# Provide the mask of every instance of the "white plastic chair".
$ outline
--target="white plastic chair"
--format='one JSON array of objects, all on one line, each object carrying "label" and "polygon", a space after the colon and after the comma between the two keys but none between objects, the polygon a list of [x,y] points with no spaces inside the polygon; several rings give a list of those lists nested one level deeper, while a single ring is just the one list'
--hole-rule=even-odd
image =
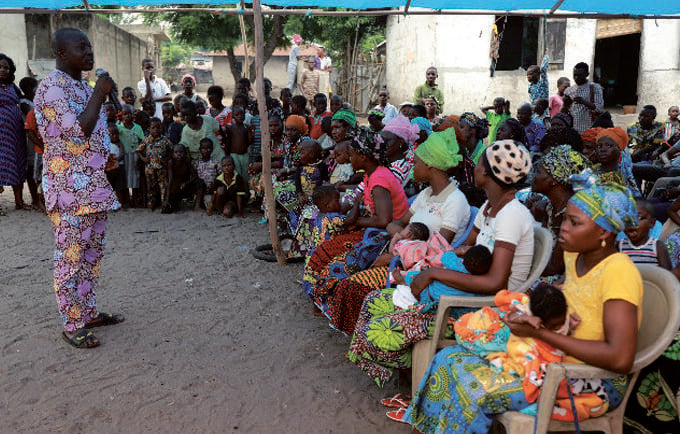
[{"label": "white plastic chair", "polygon": [[[494,296],[440,296],[432,339],[421,340],[414,345],[412,353],[412,397],[437,350],[451,345],[455,345],[456,341],[452,339],[443,339],[448,322],[449,311],[453,307],[481,307],[494,305]],[[552,234],[546,229],[534,224],[534,253],[529,275],[526,280],[519,288],[515,289],[516,292],[526,292],[534,282],[538,280],[549,261],[552,254],[553,245]]]},{"label": "white plastic chair", "polygon": [[[628,386],[622,402],[617,408],[600,417],[578,422],[582,431],[601,431],[607,433],[621,434],[623,427],[623,419],[626,405],[640,371],[659,357],[667,347],[680,327],[680,284],[673,274],[659,267],[650,265],[637,265],[642,277],[644,290],[642,310],[642,321],[637,338],[637,350]],[[546,375],[538,401],[538,410],[536,428],[536,433],[543,434],[549,431],[574,431],[575,423],[552,420],[551,417],[555,399],[560,382],[565,378],[595,379],[616,378],[619,374],[584,364],[563,363],[549,365],[546,371]],[[502,425],[508,434],[522,434],[534,432],[535,417],[518,412],[507,412],[496,417],[496,421]]]}]

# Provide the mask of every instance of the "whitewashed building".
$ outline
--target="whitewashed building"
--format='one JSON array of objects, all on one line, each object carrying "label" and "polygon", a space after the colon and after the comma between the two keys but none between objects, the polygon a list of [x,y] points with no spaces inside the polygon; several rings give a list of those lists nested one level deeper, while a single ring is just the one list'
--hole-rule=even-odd
[{"label": "whitewashed building", "polygon": [[[465,111],[477,111],[480,106],[490,105],[497,95],[511,99],[513,115],[520,103],[528,101],[526,68],[533,64],[540,64],[544,50],[550,54],[550,93],[555,94],[557,79],[563,75],[572,79],[572,66],[581,61],[590,64],[591,80],[595,78],[603,86],[606,107],[654,104],[662,117],[670,105],[680,104],[680,19],[643,20],[625,19],[570,19],[550,18],[515,17],[470,15],[462,16],[389,16],[387,27],[386,80],[393,104],[412,100],[415,87],[425,81],[425,71],[430,66],[437,66],[439,74],[438,83],[445,96],[444,113],[461,113]],[[502,36],[493,73],[491,56],[494,25]]]}]

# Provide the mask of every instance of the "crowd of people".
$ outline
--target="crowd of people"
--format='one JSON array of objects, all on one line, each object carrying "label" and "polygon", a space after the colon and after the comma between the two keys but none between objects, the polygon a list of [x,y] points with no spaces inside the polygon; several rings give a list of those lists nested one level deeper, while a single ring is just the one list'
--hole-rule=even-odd
[{"label": "crowd of people", "polygon": [[[121,91],[122,101],[103,102],[111,84],[100,78],[93,90],[78,74],[89,69],[71,54],[83,34],[68,29],[54,38],[59,68],[39,85],[34,78],[22,78],[16,87],[12,59],[0,54],[0,185],[13,187],[16,209],[39,209],[48,214],[56,230],[55,281],[67,341],[80,349],[100,345],[87,327],[119,323],[124,318],[83,308],[95,288],[81,289],[98,270],[106,221],[103,211],[140,206],[170,214],[186,208],[230,218],[275,207],[286,256],[304,260],[302,287],[314,315],[325,317],[333,329],[351,338],[346,357],[382,388],[396,372],[408,375],[413,344],[430,336],[441,295],[495,295],[500,312],[453,308],[447,334],[459,343],[438,352],[413,398],[404,394],[384,400],[389,418],[412,425],[419,432],[488,432],[493,415],[513,409],[532,413],[546,367],[532,360],[583,362],[623,374],[615,380],[569,382],[578,406],[559,400],[568,420],[597,416],[621,404],[625,375],[632,366],[642,301],[642,281],[634,264],[649,263],[670,270],[680,279],[680,127],[678,106],[669,107],[667,122],[658,122],[656,108],[644,105],[637,122],[625,130],[615,126],[603,107],[602,88],[588,80],[589,66],[581,62],[573,68],[573,79],[559,78],[554,95],[549,94],[548,58],[527,70],[528,96],[513,118],[509,101],[500,96],[479,111],[444,116],[444,96],[437,84],[437,68],[427,68],[425,83],[415,88],[413,101],[392,106],[388,89],[382,89],[365,125],[359,125],[355,111],[339,97],[286,88],[274,99],[270,80],[265,80],[266,119],[262,119],[248,79],[239,80],[230,106],[224,105],[224,88],[210,86],[206,102],[195,93],[196,82],[190,74],[180,80],[184,90],[174,98],[148,58],[142,62],[143,80]],[[534,251],[534,224],[548,229],[555,241],[550,260],[529,297],[514,293],[529,277]],[[76,285],[65,264],[73,259],[73,242],[87,227],[89,264],[76,286],[83,301],[59,299]],[[274,204],[264,199],[260,129],[263,121],[269,125]],[[680,377],[669,368],[640,376],[641,388],[663,383],[678,391]],[[662,400],[649,401],[629,417],[641,414],[648,429],[672,418],[653,417]],[[23,203],[22,184],[28,184],[32,203]],[[488,342],[476,338],[481,323]],[[93,167],[104,167],[102,178]]]}]

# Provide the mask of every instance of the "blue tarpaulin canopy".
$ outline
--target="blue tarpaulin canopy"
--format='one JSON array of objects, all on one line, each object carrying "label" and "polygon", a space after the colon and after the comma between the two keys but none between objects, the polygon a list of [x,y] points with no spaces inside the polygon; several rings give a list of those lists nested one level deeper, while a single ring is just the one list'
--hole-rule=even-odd
[{"label": "blue tarpaulin canopy", "polygon": [[[634,0],[564,0],[558,11],[566,11],[574,13],[643,16],[680,16],[680,3],[674,0],[650,0],[646,1]],[[425,8],[433,10],[490,11],[550,11],[558,0],[412,0],[409,5],[412,8]],[[343,8],[362,10],[384,8],[397,8],[406,6],[406,0],[346,0],[341,3]],[[339,7],[337,0],[268,0],[264,4],[273,6],[307,8]],[[115,5],[128,7],[168,5],[168,0],[91,0],[88,5]],[[30,2],[31,8],[58,9],[83,6],[83,1],[75,0],[34,0]],[[203,0],[195,2],[183,0],[181,4],[199,4],[213,6],[239,3],[239,0]],[[25,8],[26,4],[25,0],[0,0],[0,8]]]}]

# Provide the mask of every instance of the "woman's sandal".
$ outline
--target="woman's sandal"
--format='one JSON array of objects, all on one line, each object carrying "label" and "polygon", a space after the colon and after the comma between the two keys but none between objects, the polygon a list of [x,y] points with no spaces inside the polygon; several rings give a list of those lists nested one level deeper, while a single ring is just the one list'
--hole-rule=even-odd
[{"label": "woman's sandal", "polygon": [[15,204],[15,209],[18,210],[23,210],[28,211],[32,209],[31,205],[27,204],[22,202],[23,203]]},{"label": "woman's sandal", "polygon": [[92,348],[96,347],[100,345],[100,341],[96,337],[93,332],[85,328],[78,330],[78,332],[71,337],[70,337],[64,332],[62,332],[62,336],[64,340],[72,346],[79,349],[85,349]]},{"label": "woman's sandal", "polygon": [[399,393],[394,396],[390,398],[386,398],[381,400],[380,402],[383,406],[391,408],[404,408],[409,406],[411,398],[409,394],[403,393]]},{"label": "woman's sandal", "polygon": [[386,412],[386,416],[390,419],[397,422],[405,424],[409,423],[403,420],[406,411],[406,407],[403,407],[393,411]]},{"label": "woman's sandal", "polygon": [[124,316],[119,314],[115,314],[103,312],[99,312],[98,318],[91,319],[88,323],[84,324],[86,328],[92,328],[105,326],[114,325],[121,323],[125,320]]}]

